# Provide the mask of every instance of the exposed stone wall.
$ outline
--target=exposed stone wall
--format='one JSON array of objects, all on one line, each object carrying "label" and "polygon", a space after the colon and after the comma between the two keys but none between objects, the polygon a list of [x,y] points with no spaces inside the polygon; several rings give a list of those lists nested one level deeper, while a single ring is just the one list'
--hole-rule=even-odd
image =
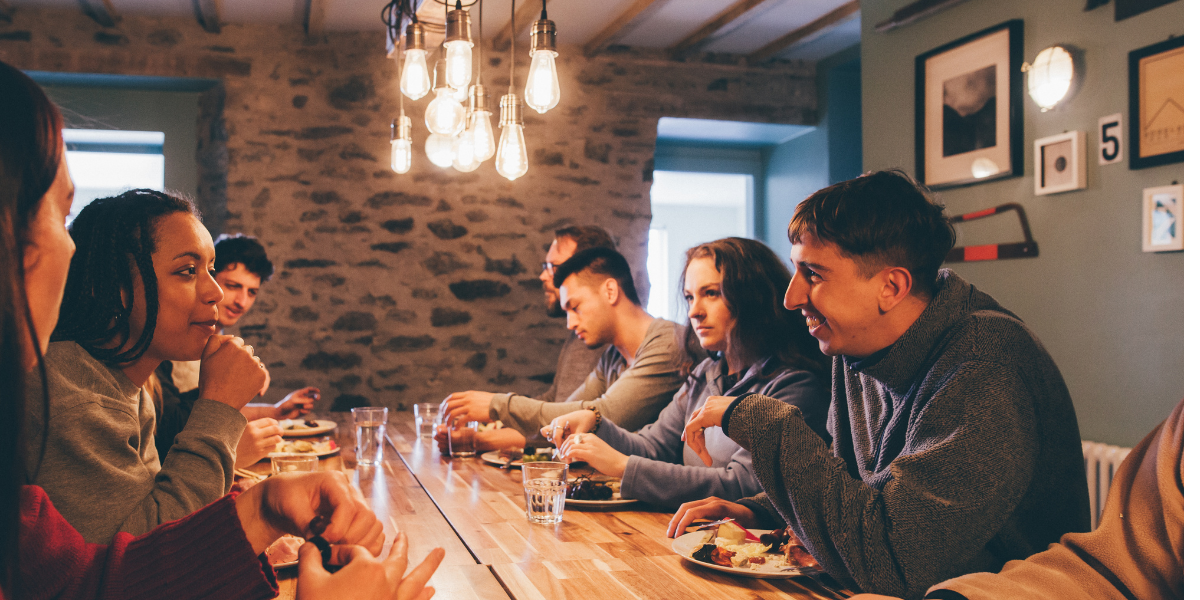
[{"label": "exposed stone wall", "polygon": [[[207,128],[200,137],[204,159],[228,164],[227,177],[202,180],[206,205],[228,207],[216,220],[227,231],[257,235],[266,245],[278,271],[239,330],[270,364],[273,397],[306,383],[322,387],[324,407],[367,402],[386,405],[437,400],[455,389],[484,389],[538,393],[549,380],[564,333],[563,322],[545,317],[537,274],[553,229],[569,224],[597,224],[609,229],[643,281],[657,119],[669,116],[802,124],[815,123],[814,69],[809,65],[783,62],[751,69],[726,56],[675,62],[654,51],[615,49],[589,60],[573,47],[562,47],[558,64],[563,101],[547,115],[525,112],[531,166],[527,176],[508,183],[488,162],[470,174],[434,168],[424,156],[423,111],[428,99],[405,105],[414,122],[414,168],[404,176],[389,171],[389,122],[400,110],[396,65],[383,55],[382,32],[333,34],[309,43],[295,27],[226,26],[220,35],[206,34],[192,20],[127,16],[117,29],[103,29],[78,12],[21,9],[10,24],[0,23],[0,60],[35,70],[218,78],[223,83],[200,104]],[[508,54],[487,52],[484,76],[495,104],[507,88]],[[529,56],[518,50],[518,86],[523,80]]]}]

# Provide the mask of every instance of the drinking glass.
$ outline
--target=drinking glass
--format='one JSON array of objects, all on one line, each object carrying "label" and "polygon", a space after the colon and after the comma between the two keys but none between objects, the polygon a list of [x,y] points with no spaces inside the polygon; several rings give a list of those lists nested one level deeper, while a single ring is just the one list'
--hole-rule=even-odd
[{"label": "drinking glass", "polygon": [[476,441],[475,437],[479,423],[475,421],[464,422],[462,418],[452,423],[447,433],[450,449],[450,455],[453,457],[474,457],[476,450]]},{"label": "drinking glass", "polygon": [[416,424],[419,439],[433,439],[440,416],[439,412],[440,404],[436,403],[419,403],[413,405]]},{"label": "drinking glass", "polygon": [[292,472],[316,472],[318,469],[318,457],[310,455],[289,455],[285,456],[276,456],[271,458],[272,474]]},{"label": "drinking glass", "polygon": [[535,462],[522,464],[522,471],[527,510],[527,517],[530,522],[540,524],[554,524],[562,522],[567,486],[567,476],[568,464],[560,462]]},{"label": "drinking glass", "polygon": [[379,465],[382,460],[384,431],[387,421],[388,408],[384,407],[358,407],[352,409],[356,430],[356,459],[359,466],[372,466]]}]

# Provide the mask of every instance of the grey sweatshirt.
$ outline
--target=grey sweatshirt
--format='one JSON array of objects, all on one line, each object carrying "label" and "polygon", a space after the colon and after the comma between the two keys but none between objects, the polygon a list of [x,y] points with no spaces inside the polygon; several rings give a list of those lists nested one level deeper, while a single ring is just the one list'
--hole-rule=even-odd
[{"label": "grey sweatshirt", "polygon": [[[162,523],[185,516],[222,496],[232,484],[234,452],[247,420],[234,408],[211,400],[198,399],[188,422],[161,466],[154,440],[155,414],[153,402],[118,369],[107,367],[74,342],[51,343],[45,357],[49,385],[50,407],[46,449],[39,470],[37,464],[43,428],[42,410],[27,410],[27,451],[29,473],[38,473],[30,483],[41,486],[64,518],[90,543],[109,543],[118,531],[139,535]],[[28,377],[26,406],[41,407],[41,377]]]},{"label": "grey sweatshirt", "polygon": [[604,418],[594,433],[617,451],[630,456],[622,480],[621,496],[675,509],[680,503],[712,496],[734,500],[759,493],[762,489],[753,472],[750,453],[731,440],[718,428],[709,428],[704,431],[706,447],[714,464],[708,468],[694,451],[681,441],[682,432],[691,414],[711,396],[761,393],[801,409],[809,426],[824,437],[826,416],[830,400],[827,373],[816,374],[782,365],[779,360],[772,357],[754,363],[735,384],[724,376],[728,368],[724,359],[707,359],[693,370],[692,375],[654,422],[633,433],[619,427]]},{"label": "grey sweatshirt", "polygon": [[491,420],[499,420],[529,437],[555,417],[594,406],[605,416],[624,428],[637,429],[653,420],[681,386],[685,377],[678,372],[676,331],[684,326],[665,319],[655,319],[650,326],[630,365],[613,346],[604,352],[592,373],[564,402],[546,402],[515,394],[498,394],[493,397],[490,407]]},{"label": "grey sweatshirt", "polygon": [[594,371],[601,357],[612,346],[606,345],[592,350],[572,333],[567,336],[558,356],[554,378],[549,389],[535,399],[547,402],[562,402],[567,401],[575,390],[586,381],[587,377]]},{"label": "grey sweatshirt", "polygon": [[917,321],[889,348],[861,361],[839,356],[834,362],[833,399],[827,424],[833,442],[829,449],[804,422],[802,411],[767,397],[752,395],[732,405],[725,415],[727,434],[752,453],[753,467],[766,493],[742,502],[764,517],[778,511],[828,573],[845,583],[855,582],[863,591],[918,599],[933,584],[968,572],[997,571],[1008,560],[1021,559],[1042,550],[1068,532],[1087,531],[1090,517],[1080,437],[1071,398],[1054,362],[1031,331],[1013,314],[947,269],[938,277],[938,291]]}]

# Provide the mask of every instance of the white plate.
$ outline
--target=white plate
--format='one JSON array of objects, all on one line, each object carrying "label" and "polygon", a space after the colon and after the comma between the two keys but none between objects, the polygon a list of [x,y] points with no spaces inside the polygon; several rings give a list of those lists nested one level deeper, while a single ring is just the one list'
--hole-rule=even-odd
[{"label": "white plate", "polygon": [[[334,430],[337,426],[336,422],[325,420],[314,420],[319,425],[316,427],[308,427],[304,425],[304,421],[313,419],[284,419],[279,421],[283,437],[297,437],[319,435],[327,433]],[[288,425],[295,425],[294,429],[288,429]]]},{"label": "white plate", "polygon": [[[688,533],[674,540],[672,544],[672,550],[682,557],[691,562],[707,568],[734,575],[756,578],[771,579],[781,579],[790,578],[802,575],[814,575],[823,572],[818,568],[809,568],[789,566],[787,570],[771,567],[764,565],[757,569],[734,567],[726,567],[693,559],[692,555],[700,545],[702,540],[712,531],[702,530]],[[760,536],[765,533],[770,533],[770,530],[749,529],[748,531],[756,536]]]},{"label": "white plate", "polygon": [[[342,448],[339,446],[335,446],[326,451],[294,452],[272,452],[268,454],[268,458],[287,456],[311,456],[324,457],[333,455],[339,453]],[[276,447],[281,447],[285,444],[291,443],[293,442],[282,442]]]},{"label": "white plate", "polygon": [[[480,454],[480,458],[486,463],[503,467],[505,464],[506,460],[500,456],[500,451],[491,451]],[[511,468],[519,468],[522,464],[522,460],[519,458],[513,460],[509,466]]]}]

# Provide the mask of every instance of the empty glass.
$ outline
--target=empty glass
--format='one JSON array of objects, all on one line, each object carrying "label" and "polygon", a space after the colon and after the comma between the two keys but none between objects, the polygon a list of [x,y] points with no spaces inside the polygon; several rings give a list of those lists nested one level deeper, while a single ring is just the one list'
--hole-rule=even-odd
[{"label": "empty glass", "polygon": [[288,455],[286,456],[276,456],[271,458],[272,473],[303,472],[314,472],[318,470],[318,457],[310,455]]},{"label": "empty glass", "polygon": [[439,411],[440,405],[436,403],[419,403],[413,405],[417,431],[419,439],[433,439],[439,419],[440,414]]},{"label": "empty glass", "polygon": [[478,422],[474,421],[464,422],[460,419],[450,426],[447,437],[450,448],[450,455],[454,457],[474,457],[476,450],[476,434],[478,427]]},{"label": "empty glass", "polygon": [[352,409],[354,419],[356,427],[356,459],[359,466],[372,466],[379,465],[382,459],[384,432],[387,421],[387,407],[358,407]]},{"label": "empty glass", "polygon": [[536,462],[522,464],[522,471],[527,510],[527,517],[530,522],[541,524],[554,524],[562,522],[567,486],[567,476],[568,464],[560,462]]}]

